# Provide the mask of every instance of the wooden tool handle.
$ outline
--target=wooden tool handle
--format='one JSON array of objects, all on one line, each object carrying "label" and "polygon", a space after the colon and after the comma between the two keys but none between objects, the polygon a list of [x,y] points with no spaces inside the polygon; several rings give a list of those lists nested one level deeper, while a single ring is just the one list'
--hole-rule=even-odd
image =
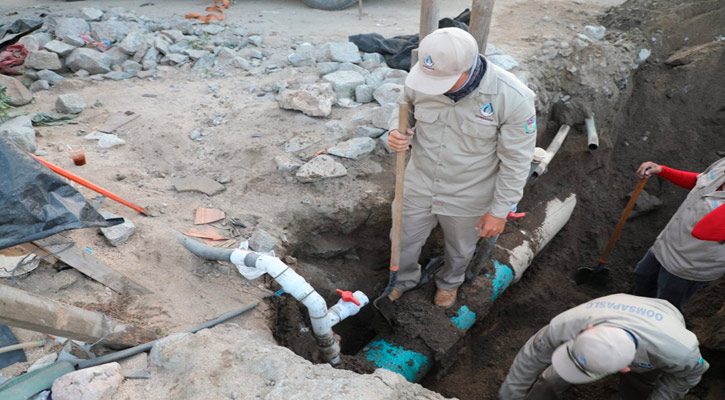
[{"label": "wooden tool handle", "polygon": [[[390,263],[390,271],[397,271],[400,259],[400,244],[402,228],[403,194],[406,155],[406,151],[397,152],[396,160],[395,185],[395,195],[393,209],[392,240]],[[403,134],[407,134],[408,124],[408,104],[404,102],[399,104],[399,118],[398,131]]]},{"label": "wooden tool handle", "polygon": [[600,264],[605,264],[611,250],[618,239],[622,229],[626,222],[629,215],[635,204],[638,197],[646,183],[648,179],[646,178],[641,178],[630,199],[622,214],[622,215],[610,239],[600,260]]}]

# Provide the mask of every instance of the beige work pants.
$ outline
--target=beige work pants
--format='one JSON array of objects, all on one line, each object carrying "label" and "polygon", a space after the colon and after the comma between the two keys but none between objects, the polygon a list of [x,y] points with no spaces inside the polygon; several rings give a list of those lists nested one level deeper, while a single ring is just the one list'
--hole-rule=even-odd
[{"label": "beige work pants", "polygon": [[481,216],[465,217],[456,217],[433,214],[430,209],[422,209],[404,201],[403,208],[400,263],[397,282],[395,288],[402,291],[410,290],[417,285],[421,277],[421,272],[419,261],[421,250],[432,230],[440,223],[443,230],[445,243],[444,252],[444,265],[436,275],[436,284],[438,288],[448,290],[456,289],[464,282],[466,269],[474,252],[478,237],[478,232],[475,228]]}]

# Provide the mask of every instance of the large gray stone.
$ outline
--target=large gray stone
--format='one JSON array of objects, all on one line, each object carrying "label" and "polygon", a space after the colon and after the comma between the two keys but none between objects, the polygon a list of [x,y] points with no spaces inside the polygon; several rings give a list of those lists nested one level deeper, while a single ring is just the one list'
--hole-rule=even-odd
[{"label": "large gray stone", "polygon": [[390,68],[385,67],[381,67],[374,70],[369,74],[365,76],[365,82],[366,84],[375,88],[379,87],[386,78]]},{"label": "large gray stone", "polygon": [[122,71],[132,76],[136,76],[142,69],[142,65],[136,62],[130,60],[126,60],[122,65]]},{"label": "large gray stone", "polygon": [[[113,226],[100,228],[103,235],[112,246],[117,247],[126,242],[136,231],[136,227],[131,220],[123,217],[123,223]],[[122,218],[112,213],[104,211],[100,211],[100,213],[105,219]]]},{"label": "large gray stone", "polygon": [[156,36],[153,40],[153,44],[154,46],[161,54],[166,55],[170,54],[169,45],[170,44],[160,37]]},{"label": "large gray stone", "polygon": [[30,103],[33,99],[33,95],[19,80],[9,76],[4,75],[0,75],[0,85],[6,88],[4,95],[9,98],[8,103],[13,106],[21,106]]},{"label": "large gray stone", "polygon": [[170,40],[175,43],[180,42],[184,40],[184,33],[179,30],[174,29],[171,29],[167,30],[162,30],[162,34]]},{"label": "large gray stone", "polygon": [[31,35],[27,35],[20,38],[17,43],[21,44],[24,46],[26,50],[31,51],[38,51],[40,47],[39,41],[38,40],[35,36]]},{"label": "large gray stone", "polygon": [[322,79],[332,84],[333,89],[338,98],[350,98],[354,97],[356,87],[365,83],[365,79],[362,74],[354,71],[338,71],[325,75]]},{"label": "large gray stone", "polygon": [[393,104],[397,103],[404,88],[404,86],[392,83],[384,83],[375,90],[373,96],[380,105]]},{"label": "large gray stone", "polygon": [[333,178],[345,176],[347,175],[347,171],[343,165],[335,161],[332,157],[325,155],[321,155],[314,158],[299,168],[296,174],[298,181],[305,183],[318,181]]},{"label": "large gray stone", "polygon": [[118,45],[119,48],[125,53],[131,55],[136,53],[143,44],[145,44],[147,39],[147,35],[143,32],[139,31],[133,31],[128,33]]},{"label": "large gray stone", "polygon": [[583,30],[582,33],[588,37],[594,40],[602,40],[604,37],[607,29],[603,26],[598,26],[586,25]]},{"label": "large gray stone", "polygon": [[369,137],[356,137],[340,143],[328,149],[327,154],[329,154],[345,158],[356,159],[362,155],[372,152],[375,148],[375,140]]},{"label": "large gray stone", "polygon": [[128,31],[127,27],[123,22],[115,20],[109,20],[105,21],[91,23],[91,32],[99,37],[99,38],[108,40],[112,43],[122,40],[126,35]]},{"label": "large gray stone", "polygon": [[377,63],[378,64],[385,64],[385,58],[382,54],[378,53],[365,53],[362,55],[362,59],[365,63],[365,61],[373,61]]},{"label": "large gray stone", "polygon": [[111,67],[113,68],[120,65],[124,62],[130,58],[130,56],[122,51],[119,47],[113,47],[105,52],[104,54],[111,59]]},{"label": "large gray stone", "polygon": [[492,63],[502,68],[507,71],[509,71],[519,66],[518,62],[516,62],[514,58],[509,55],[496,55],[488,56],[487,59]]},{"label": "large gray stone", "polygon": [[374,100],[374,96],[375,88],[369,85],[364,84],[356,87],[355,90],[355,101],[362,103],[369,103]]},{"label": "large gray stone", "polygon": [[358,47],[352,42],[331,42],[326,48],[326,55],[329,60],[339,62],[348,62],[357,64],[363,61],[362,60]]},{"label": "large gray stone", "polygon": [[54,85],[64,79],[62,76],[52,71],[45,69],[37,72],[38,78],[49,82],[49,84]]},{"label": "large gray stone", "polygon": [[67,43],[69,38],[75,41],[80,35],[90,31],[90,26],[85,20],[78,18],[57,18],[56,23],[55,34],[57,38]]},{"label": "large gray stone", "polygon": [[60,113],[69,114],[78,114],[85,109],[86,105],[82,98],[76,94],[72,93],[67,94],[63,94],[58,96],[55,106],[56,110]]},{"label": "large gray stone", "polygon": [[268,252],[273,250],[280,242],[272,235],[266,231],[262,229],[256,228],[253,233],[249,241],[249,245],[250,249],[259,252]]},{"label": "large gray stone", "polygon": [[24,67],[31,69],[40,70],[44,69],[55,70],[60,69],[62,65],[57,53],[46,51],[29,51],[24,63]]},{"label": "large gray stone", "polygon": [[336,120],[332,120],[325,123],[325,128],[327,132],[325,139],[327,141],[335,141],[343,139],[348,136],[347,128],[345,124],[341,121]]},{"label": "large gray stone", "polygon": [[381,136],[386,131],[383,129],[371,126],[358,126],[356,132],[357,136],[364,137],[377,138]]},{"label": "large gray stone", "polygon": [[87,71],[91,74],[101,74],[109,72],[112,60],[109,56],[94,49],[86,48],[77,48],[71,52],[69,56],[66,59],[66,65],[74,72],[82,69]]},{"label": "large gray stone", "polygon": [[326,75],[330,73],[334,72],[338,70],[340,66],[340,63],[336,62],[320,62],[316,64],[317,70],[320,75]]},{"label": "large gray stone", "polygon": [[291,171],[300,168],[302,165],[299,160],[285,155],[286,156],[275,156],[274,159],[275,164],[278,171]]},{"label": "large gray stone", "polygon": [[364,76],[370,73],[369,72],[369,71],[355,64],[351,63],[341,63],[339,66],[338,71],[354,71],[359,73]]},{"label": "large gray stone", "polygon": [[167,61],[172,65],[181,65],[186,63],[189,61],[189,57],[185,55],[181,54],[169,54],[169,55],[165,57],[162,61],[166,60]]},{"label": "large gray stone", "polygon": [[231,49],[223,47],[219,51],[216,56],[215,61],[215,66],[222,67],[231,65],[235,61],[237,54]]},{"label": "large gray stone", "polygon": [[382,106],[374,108],[372,112],[372,121],[373,125],[379,128],[384,129],[388,129],[388,123],[393,114],[398,108],[395,104],[386,104]]},{"label": "large gray stone", "polygon": [[0,125],[0,136],[14,143],[23,150],[29,152],[34,153],[36,150],[35,132],[30,116],[19,116],[6,121]]},{"label": "large gray stone", "polygon": [[72,372],[55,379],[52,386],[52,395],[54,400],[99,400],[110,399],[118,389],[124,378],[121,373],[121,369],[119,363],[113,362],[114,363],[104,364],[97,366]]},{"label": "large gray stone", "polygon": [[315,64],[315,47],[308,43],[303,43],[297,47],[294,53],[290,54],[288,57],[289,62],[294,66],[297,67]]},{"label": "large gray stone", "polygon": [[193,49],[188,49],[182,50],[182,54],[188,55],[189,56],[191,60],[197,60],[202,57],[206,54],[209,54],[210,52],[206,50],[198,50],[191,48]]},{"label": "large gray stone", "polygon": [[116,81],[128,79],[134,76],[124,71],[111,71],[111,72],[104,74],[103,73],[103,78]]},{"label": "large gray stone", "polygon": [[39,44],[39,46],[43,47],[49,42],[54,39],[53,38],[53,37],[50,33],[46,32],[39,32],[35,31],[37,32],[28,36],[32,36],[36,38]]},{"label": "large gray stone", "polygon": [[55,53],[62,57],[66,56],[72,52],[76,47],[67,43],[57,40],[52,40],[44,46],[45,50]]},{"label": "large gray stone", "polygon": [[225,30],[225,27],[221,26],[217,24],[207,24],[209,25],[205,25],[202,29],[202,32],[212,35],[216,35]]},{"label": "large gray stone", "polygon": [[42,79],[34,81],[29,88],[31,92],[36,92],[44,90],[48,90],[50,87],[49,82],[45,80]]},{"label": "large gray stone", "polygon": [[103,16],[103,11],[100,10],[92,7],[83,7],[80,11],[80,15],[84,20],[89,21],[96,21],[100,20]]},{"label": "large gray stone", "polygon": [[215,58],[214,54],[210,52],[207,52],[198,58],[191,69],[193,71],[202,71],[207,70],[213,67],[214,65]]},{"label": "large gray stone", "polygon": [[310,116],[319,116],[326,117],[330,115],[332,111],[332,105],[336,102],[336,97],[331,84],[327,83],[306,84],[296,89],[285,89],[281,90],[278,96],[278,101],[280,108],[287,109],[298,110]]}]

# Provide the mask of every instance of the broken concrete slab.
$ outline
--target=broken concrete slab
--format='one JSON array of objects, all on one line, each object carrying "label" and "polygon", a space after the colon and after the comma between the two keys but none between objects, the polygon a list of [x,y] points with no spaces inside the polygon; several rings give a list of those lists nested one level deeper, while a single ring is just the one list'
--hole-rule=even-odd
[{"label": "broken concrete slab", "polygon": [[300,182],[305,183],[314,182],[322,180],[345,176],[347,175],[347,171],[345,167],[331,157],[326,155],[321,155],[314,158],[299,168],[296,174],[296,177]]},{"label": "broken concrete slab", "polygon": [[118,363],[114,362],[69,373],[56,379],[53,383],[52,390],[53,400],[97,400],[110,399],[117,390],[124,378],[121,372],[121,368]]},{"label": "broken concrete slab", "polygon": [[148,356],[146,352],[142,352],[140,353],[119,361],[121,369],[121,374],[128,379],[147,379],[151,377],[151,375],[148,364]]},{"label": "broken concrete slab", "polygon": [[209,196],[213,196],[224,191],[226,187],[212,179],[199,176],[188,176],[190,177],[178,178],[172,178],[172,184],[177,192],[197,192],[205,194]]},{"label": "broken concrete slab", "polygon": [[[112,226],[100,228],[103,235],[112,246],[117,247],[126,242],[136,231],[136,227],[131,220],[123,217],[124,223]],[[104,211],[100,211],[100,213],[105,219],[122,218],[112,213]]]},{"label": "broken concrete slab", "polygon": [[15,106],[21,106],[30,103],[33,99],[33,95],[19,80],[9,76],[4,75],[0,75],[0,86],[6,87],[5,96],[9,98],[8,104]]},{"label": "broken concrete slab", "polygon": [[340,143],[328,149],[327,153],[336,156],[345,158],[356,159],[362,155],[370,153],[374,150],[376,145],[375,140],[369,137],[356,137]]},{"label": "broken concrete slab", "polygon": [[332,111],[332,106],[337,99],[330,83],[316,83],[303,85],[296,89],[285,89],[281,90],[278,96],[278,103],[280,108],[302,111],[305,114],[312,116],[319,116],[326,117],[330,115]]}]

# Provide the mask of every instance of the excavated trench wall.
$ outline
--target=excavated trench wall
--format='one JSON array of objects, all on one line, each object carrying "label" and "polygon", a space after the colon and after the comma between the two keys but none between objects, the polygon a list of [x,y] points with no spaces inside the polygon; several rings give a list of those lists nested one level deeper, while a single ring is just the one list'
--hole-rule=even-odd
[{"label": "excavated trench wall", "polygon": [[[532,266],[533,280],[541,267],[558,276],[562,293],[570,305],[601,294],[630,291],[631,270],[687,193],[654,179],[646,188],[665,203],[661,209],[634,219],[626,229],[612,256],[612,275],[608,287],[597,291],[573,286],[571,277],[577,266],[595,264],[626,201],[626,196],[635,186],[634,168],[649,158],[682,169],[698,171],[724,155],[715,151],[725,148],[725,100],[720,68],[725,64],[725,41],[718,37],[725,15],[723,1],[650,2],[631,1],[603,16],[600,21],[608,30],[603,41],[593,41],[574,35],[567,50],[543,46],[524,63],[529,86],[536,91],[540,130],[537,145],[547,146],[562,123],[572,126],[572,132],[546,174],[529,186],[519,208],[527,211],[543,201],[575,192],[580,200],[569,223],[543,256],[545,261]],[[337,298],[333,289],[362,290],[372,298],[386,281],[389,250],[390,205],[393,185],[386,194],[365,196],[353,209],[339,209],[336,213],[300,215],[289,229],[298,239],[288,252],[298,258],[296,267],[332,305]],[[278,341],[308,359],[316,360],[316,349],[303,308],[291,299],[276,297],[273,301],[278,309],[274,329]],[[354,356],[384,327],[371,306],[334,329],[342,338],[343,354]],[[709,309],[697,295],[691,307],[698,311],[694,319],[702,341],[716,350],[722,343],[722,318],[715,315],[718,305],[708,301]],[[587,152],[584,119],[594,114],[600,136],[600,148],[595,152]],[[440,233],[433,234],[421,259],[425,260],[441,253]],[[438,376],[443,376],[464,341],[460,337],[451,343],[452,357],[438,365]],[[349,356],[344,367],[367,372],[372,367]],[[712,285],[705,292],[722,306],[722,285]],[[455,386],[438,388],[428,380],[435,389],[457,396]],[[543,315],[564,310],[553,308],[539,313]],[[492,391],[488,388],[475,388],[484,394]],[[516,352],[509,349],[507,358]],[[508,364],[499,366],[504,372]]]}]

